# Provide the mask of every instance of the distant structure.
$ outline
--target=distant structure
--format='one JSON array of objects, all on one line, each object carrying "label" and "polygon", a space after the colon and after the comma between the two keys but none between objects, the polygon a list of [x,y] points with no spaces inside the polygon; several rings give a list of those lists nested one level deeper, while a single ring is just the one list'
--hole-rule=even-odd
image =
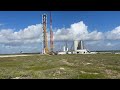
[{"label": "distant structure", "polygon": [[82,40],[78,41],[79,40],[75,40],[74,43],[74,51],[81,50],[79,49],[83,50],[84,49],[84,45]]},{"label": "distant structure", "polygon": [[74,43],[74,49],[73,54],[87,54],[88,52],[85,48],[84,50],[84,45],[82,40],[78,41],[79,40],[75,40]]},{"label": "distant structure", "polygon": [[52,20],[51,11],[50,14],[50,51],[53,52],[53,37],[52,24]]},{"label": "distant structure", "polygon": [[61,51],[54,52],[53,48],[54,48],[53,32],[52,29],[52,16],[50,11],[50,51],[48,47],[47,31],[46,28],[47,30],[47,15],[45,14],[42,15],[42,19],[43,29],[43,33],[42,37],[43,35],[42,48],[42,54],[48,54],[52,55],[61,54],[96,54],[96,52],[91,52],[86,49],[85,50],[84,43],[82,40],[77,40],[71,41],[74,43],[70,46],[72,47],[70,49],[68,42],[67,44],[67,40],[66,42],[64,46],[63,45],[63,50]]},{"label": "distant structure", "polygon": [[84,49],[84,44],[82,40],[80,40],[78,44],[77,50],[78,49]]},{"label": "distant structure", "polygon": [[77,51],[78,43],[78,41],[76,40],[74,40],[74,51]]},{"label": "distant structure", "polygon": [[42,16],[43,29],[43,54],[45,54],[49,53],[48,45],[47,34],[47,29],[46,31],[47,25],[47,16],[48,15],[44,14]]}]

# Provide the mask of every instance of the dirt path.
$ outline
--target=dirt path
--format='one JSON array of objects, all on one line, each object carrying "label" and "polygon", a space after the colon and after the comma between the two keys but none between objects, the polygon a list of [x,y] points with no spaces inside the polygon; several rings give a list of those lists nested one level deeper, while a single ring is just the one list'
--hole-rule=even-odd
[{"label": "dirt path", "polygon": [[7,57],[13,57],[24,56],[32,56],[30,55],[0,55],[0,58]]}]

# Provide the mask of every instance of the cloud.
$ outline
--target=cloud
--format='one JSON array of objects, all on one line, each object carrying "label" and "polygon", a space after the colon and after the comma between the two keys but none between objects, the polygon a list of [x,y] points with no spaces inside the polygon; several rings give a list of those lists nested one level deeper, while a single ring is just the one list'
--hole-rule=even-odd
[{"label": "cloud", "polygon": [[106,32],[106,39],[116,40],[120,40],[120,26],[117,27],[111,31]]},{"label": "cloud", "polygon": [[22,30],[22,29],[17,32],[12,29],[4,29],[0,30],[0,44],[4,44],[15,45],[16,44],[21,45],[19,44],[33,43],[40,42],[42,38],[42,25],[40,24],[35,24],[37,25],[33,25],[29,26],[26,28]]},{"label": "cloud", "polygon": [[[42,32],[43,34],[42,28],[42,24],[35,24],[37,25],[32,25],[27,27],[27,28],[22,29],[18,31],[16,31],[12,29],[1,29],[0,32],[0,44],[12,45],[15,46],[24,44],[39,43],[42,41]],[[101,32],[96,31],[90,32],[88,32],[87,27],[83,22],[84,21],[80,21],[80,22],[72,24],[71,24],[70,28],[64,28],[58,29],[55,31],[54,32],[54,38],[55,42],[57,40],[82,40],[80,39],[85,40],[99,40],[103,38],[103,33]],[[48,34],[48,40],[49,42],[49,38],[50,36],[48,32]]]},{"label": "cloud", "polygon": [[82,22],[84,21],[80,21],[80,22],[72,24],[71,24],[70,28],[64,28],[58,29],[55,33],[54,31],[55,40],[99,40],[104,38],[103,33],[101,32],[96,31],[90,32],[89,33],[87,28],[89,27],[87,26]]},{"label": "cloud", "polygon": [[40,52],[42,37],[42,32],[43,34],[42,28],[42,24],[38,24],[34,25],[31,25],[25,28],[18,31],[19,30],[9,29],[1,29],[0,32],[0,47],[1,45],[0,49],[0,53],[14,53],[12,52],[16,53],[19,53],[20,51],[27,52]]},{"label": "cloud", "polygon": [[[113,44],[116,42],[114,42],[104,41],[109,39],[112,40],[119,40],[120,38],[120,26],[118,27],[117,27],[111,31],[105,32],[106,33],[100,32],[99,32],[96,30],[94,30],[91,32],[88,31],[88,25],[87,27],[83,21],[81,21],[76,23],[71,24],[69,28],[61,28],[54,30],[53,28],[54,34],[54,44],[56,45],[55,48],[57,48],[57,47],[62,49],[63,45],[65,45],[65,42],[62,42],[62,45],[61,42],[62,41],[69,40],[67,41],[76,40],[84,40],[86,44],[86,48],[90,49],[91,50],[111,49],[116,47],[116,46],[120,48],[120,43]],[[43,32],[42,28],[42,24],[37,24],[35,25],[31,25],[23,29],[18,30],[10,29],[1,29],[0,32],[0,53],[11,52],[21,52],[19,51],[28,52],[37,52],[41,51],[41,43],[43,38],[42,36]],[[50,37],[48,30],[48,42]],[[70,48],[73,43],[71,42]],[[58,41],[61,41],[57,43],[56,42]]]},{"label": "cloud", "polygon": [[3,26],[5,24],[0,24],[0,26]]},{"label": "cloud", "polygon": [[119,50],[120,48],[120,42],[119,42],[115,40],[106,40],[108,39],[104,40],[92,41],[85,41],[85,47],[90,50],[96,50],[94,51],[99,50]]}]

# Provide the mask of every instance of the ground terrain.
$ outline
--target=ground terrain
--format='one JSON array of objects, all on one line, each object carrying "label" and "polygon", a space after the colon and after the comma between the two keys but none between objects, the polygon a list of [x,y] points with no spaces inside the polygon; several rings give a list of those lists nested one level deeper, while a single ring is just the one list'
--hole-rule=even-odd
[{"label": "ground terrain", "polygon": [[21,55],[23,56],[17,55],[19,56],[0,55],[0,79],[120,79],[120,55],[118,54],[96,54],[90,55],[92,54],[80,55],[49,55],[31,54],[29,55]]}]

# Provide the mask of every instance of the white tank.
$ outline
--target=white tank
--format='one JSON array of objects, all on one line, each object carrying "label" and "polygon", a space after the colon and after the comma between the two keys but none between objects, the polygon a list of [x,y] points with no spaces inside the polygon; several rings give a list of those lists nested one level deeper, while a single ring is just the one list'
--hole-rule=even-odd
[{"label": "white tank", "polygon": [[77,51],[78,43],[78,41],[76,39],[74,42],[74,51]]},{"label": "white tank", "polygon": [[67,50],[68,52],[68,47]]},{"label": "white tank", "polygon": [[63,50],[65,53],[65,46],[63,46]]},{"label": "white tank", "polygon": [[81,46],[80,44],[82,50],[83,48],[84,50],[83,46],[83,41],[81,40],[80,42]]}]

